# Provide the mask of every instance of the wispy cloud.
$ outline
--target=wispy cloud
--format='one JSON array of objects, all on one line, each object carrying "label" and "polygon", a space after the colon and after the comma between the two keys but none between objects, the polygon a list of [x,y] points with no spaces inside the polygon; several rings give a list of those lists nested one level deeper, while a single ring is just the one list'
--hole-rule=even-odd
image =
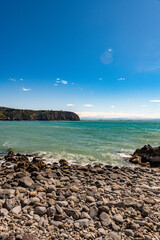
[{"label": "wispy cloud", "polygon": [[76,106],[74,104],[67,104],[68,107]]},{"label": "wispy cloud", "polygon": [[101,82],[103,80],[101,76],[99,79]]},{"label": "wispy cloud", "polygon": [[148,106],[146,105],[140,105],[140,107],[144,108]]},{"label": "wispy cloud", "polygon": [[160,103],[160,100],[150,100],[150,102],[159,103]]},{"label": "wispy cloud", "polygon": [[116,80],[121,81],[125,81],[127,79],[123,77],[121,77]]},{"label": "wispy cloud", "polygon": [[20,78],[20,81],[23,81],[23,78]]},{"label": "wispy cloud", "polygon": [[55,85],[54,83],[54,86],[58,86],[57,82]]},{"label": "wispy cloud", "polygon": [[29,87],[28,89],[23,87],[22,90],[25,91],[31,91],[31,89]]},{"label": "wispy cloud", "polygon": [[94,105],[90,104],[85,104],[82,106],[87,107],[94,107]]},{"label": "wispy cloud", "polygon": [[77,112],[77,114],[81,117],[79,118],[86,119],[160,119],[160,113],[156,114],[142,114],[134,113],[130,113],[116,112],[118,113],[112,112]]},{"label": "wispy cloud", "polygon": [[100,58],[102,63],[105,64],[111,64],[113,60],[113,56],[112,49],[110,48],[106,50],[101,54]]},{"label": "wispy cloud", "polygon": [[7,80],[16,82],[17,80],[14,78],[10,78]]},{"label": "wispy cloud", "polygon": [[114,106],[113,104],[111,107],[112,109],[116,107]]},{"label": "wispy cloud", "polygon": [[137,71],[140,72],[155,72],[160,70],[160,62],[159,61],[155,62],[150,64],[151,63],[147,63],[137,67]]},{"label": "wispy cloud", "polygon": [[68,82],[64,80],[62,80],[61,83],[66,85],[67,83],[68,85]]}]

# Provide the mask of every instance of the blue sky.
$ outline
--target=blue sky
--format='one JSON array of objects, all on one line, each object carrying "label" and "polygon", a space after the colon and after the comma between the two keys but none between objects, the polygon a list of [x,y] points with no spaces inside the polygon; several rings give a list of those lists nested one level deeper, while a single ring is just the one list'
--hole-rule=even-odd
[{"label": "blue sky", "polygon": [[32,109],[45,109],[75,111],[83,118],[160,118],[160,32],[159,28],[160,24],[160,1],[156,0],[22,0],[0,0],[0,27],[1,31],[0,44],[0,105],[10,107]]}]

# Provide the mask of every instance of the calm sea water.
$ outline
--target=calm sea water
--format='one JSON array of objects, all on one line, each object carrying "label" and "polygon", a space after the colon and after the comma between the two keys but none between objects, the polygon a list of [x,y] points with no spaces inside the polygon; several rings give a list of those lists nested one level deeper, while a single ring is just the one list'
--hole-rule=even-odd
[{"label": "calm sea water", "polygon": [[147,144],[154,146],[160,146],[160,121],[90,121],[70,122],[48,121],[0,121],[0,152],[2,153],[12,148],[15,152],[26,153],[37,153],[44,158],[51,162],[59,160],[63,158],[67,159],[69,162],[80,163],[84,164],[98,162],[121,166],[130,164],[124,160],[137,148],[140,148]]}]

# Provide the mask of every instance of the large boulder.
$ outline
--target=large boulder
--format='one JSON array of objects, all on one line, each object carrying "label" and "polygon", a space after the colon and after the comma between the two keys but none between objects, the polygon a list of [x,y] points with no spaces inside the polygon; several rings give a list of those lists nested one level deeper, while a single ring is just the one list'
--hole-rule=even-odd
[{"label": "large boulder", "polygon": [[139,164],[143,166],[158,167],[160,167],[160,146],[158,147],[152,147],[149,145],[145,145],[143,148],[139,149],[138,149],[134,152],[132,156],[129,160],[130,162],[135,164]]}]

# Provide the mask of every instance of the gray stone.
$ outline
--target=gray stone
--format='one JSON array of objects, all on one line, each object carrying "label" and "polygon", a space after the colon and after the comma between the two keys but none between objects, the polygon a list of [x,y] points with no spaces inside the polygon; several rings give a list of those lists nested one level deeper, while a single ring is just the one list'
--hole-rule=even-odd
[{"label": "gray stone", "polygon": [[65,213],[70,217],[71,215],[75,220],[79,219],[80,214],[79,211],[71,209],[65,209]]},{"label": "gray stone", "polygon": [[99,228],[98,231],[101,235],[106,235],[106,231],[102,228]]},{"label": "gray stone", "polygon": [[109,207],[107,206],[101,206],[97,209],[99,210],[99,214],[103,212],[109,213]]},{"label": "gray stone", "polygon": [[55,205],[57,213],[62,214],[65,212],[63,210],[57,203],[56,206]]},{"label": "gray stone", "polygon": [[84,219],[84,218],[91,219],[90,215],[86,212],[82,212],[81,214],[81,218]]},{"label": "gray stone", "polygon": [[26,176],[26,177],[21,178],[19,182],[20,184],[21,185],[25,187],[31,187],[34,183],[34,182],[30,177]]},{"label": "gray stone", "polygon": [[120,227],[113,222],[111,223],[112,227],[113,230],[118,232],[120,229]]},{"label": "gray stone", "polygon": [[126,235],[129,236],[133,237],[134,236],[134,232],[130,229],[126,229],[125,232]]},{"label": "gray stone", "polygon": [[55,207],[49,207],[47,210],[47,216],[50,217],[54,217],[56,212],[56,211]]},{"label": "gray stone", "polygon": [[30,202],[33,204],[41,202],[39,201],[41,200],[37,197],[34,197],[30,199]]},{"label": "gray stone", "polygon": [[78,223],[80,227],[83,226],[84,227],[88,227],[90,222],[89,219],[80,219],[75,222]]},{"label": "gray stone", "polygon": [[34,214],[33,217],[34,220],[38,222],[40,221],[40,216],[36,214]]},{"label": "gray stone", "polygon": [[98,208],[94,205],[90,208],[89,212],[89,216],[90,214],[91,218],[95,219],[93,218],[97,217],[98,213]]},{"label": "gray stone", "polygon": [[7,233],[3,232],[1,233],[0,234],[0,240],[9,240],[9,235]]},{"label": "gray stone", "polygon": [[49,185],[47,191],[47,192],[51,193],[52,191],[56,191],[56,189],[55,185]]},{"label": "gray stone", "polygon": [[108,214],[104,212],[102,212],[99,217],[101,222],[103,226],[107,227],[108,226],[111,224],[111,220]]},{"label": "gray stone", "polygon": [[0,211],[0,216],[4,216],[3,217],[7,215],[8,215],[8,210],[5,208],[1,208]]},{"label": "gray stone", "polygon": [[80,202],[79,201],[77,197],[72,195],[73,196],[69,196],[67,199],[72,201],[76,203]]},{"label": "gray stone", "polygon": [[86,198],[86,202],[93,203],[91,202],[95,202],[95,201],[94,197],[90,196],[87,196]]},{"label": "gray stone", "polygon": [[21,205],[17,206],[12,209],[11,210],[12,213],[18,215],[21,211]]},{"label": "gray stone", "polygon": [[52,219],[51,224],[58,227],[59,227],[63,226],[63,222],[57,221],[53,221]]},{"label": "gray stone", "polygon": [[16,203],[15,198],[10,198],[12,199],[6,199],[5,203],[4,204],[5,208],[7,208],[9,210],[13,209],[15,207]]},{"label": "gray stone", "polygon": [[44,215],[46,212],[46,207],[40,206],[39,206],[35,208],[34,213],[40,215]]},{"label": "gray stone", "polygon": [[13,198],[15,195],[15,190],[11,189],[0,189],[0,199]]},{"label": "gray stone", "polygon": [[118,223],[123,223],[123,221],[124,221],[122,216],[119,214],[117,214],[113,216],[113,220]]},{"label": "gray stone", "polygon": [[105,239],[108,240],[120,240],[121,239],[119,235],[118,234],[114,232],[111,232],[107,234]]}]

